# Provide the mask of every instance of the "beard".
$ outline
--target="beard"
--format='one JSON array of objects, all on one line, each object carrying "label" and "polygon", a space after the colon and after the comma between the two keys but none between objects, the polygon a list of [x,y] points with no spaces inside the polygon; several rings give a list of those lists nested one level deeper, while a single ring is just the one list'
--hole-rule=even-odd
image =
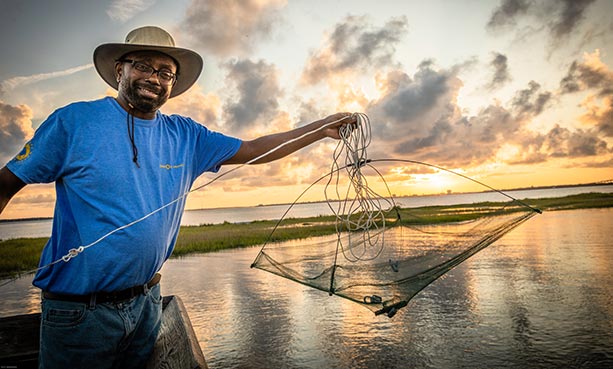
[{"label": "beard", "polygon": [[164,86],[152,84],[146,81],[131,81],[127,79],[121,79],[119,86],[119,91],[123,93],[129,103],[130,103],[138,110],[142,112],[148,113],[157,111],[169,98],[168,90]]}]

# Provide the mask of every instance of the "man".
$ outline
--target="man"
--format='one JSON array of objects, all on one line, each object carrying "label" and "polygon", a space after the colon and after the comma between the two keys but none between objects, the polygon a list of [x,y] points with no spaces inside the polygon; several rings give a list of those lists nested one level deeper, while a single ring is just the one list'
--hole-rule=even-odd
[{"label": "man", "polygon": [[[40,361],[42,368],[121,368],[142,367],[151,353],[160,324],[161,312],[158,270],[172,252],[178,232],[186,194],[197,177],[205,171],[217,171],[222,165],[247,163],[281,145],[279,149],[255,161],[260,164],[281,158],[324,137],[339,138],[339,128],[345,124],[355,124],[355,119],[350,113],[339,113],[297,129],[245,141],[214,132],[186,117],[162,114],[159,109],[167,100],[184,92],[197,80],[203,65],[201,57],[193,51],[175,47],[173,38],[161,28],[143,27],[128,33],[125,43],[102,44],[94,52],[94,63],[100,76],[119,93],[117,98],[108,97],[95,101],[73,103],[54,112],[41,125],[23,151],[0,170],[0,212],[20,189],[30,183],[55,182],[57,195],[52,234],[42,253],[40,265],[46,266],[37,272],[33,284],[42,289],[42,311]],[[92,245],[68,260],[48,265],[83,245]],[[119,228],[149,214],[149,217],[126,228]]]}]

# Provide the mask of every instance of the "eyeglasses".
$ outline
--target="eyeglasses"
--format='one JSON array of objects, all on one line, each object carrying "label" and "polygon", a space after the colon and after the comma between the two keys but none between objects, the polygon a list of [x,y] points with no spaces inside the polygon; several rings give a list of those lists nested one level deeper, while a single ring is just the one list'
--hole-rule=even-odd
[{"label": "eyeglasses", "polygon": [[158,70],[147,64],[139,61],[128,59],[120,59],[119,62],[125,62],[130,63],[135,70],[148,78],[150,78],[153,74],[157,74],[160,84],[167,85],[172,85],[177,79],[177,74],[173,73],[169,69],[163,68]]}]

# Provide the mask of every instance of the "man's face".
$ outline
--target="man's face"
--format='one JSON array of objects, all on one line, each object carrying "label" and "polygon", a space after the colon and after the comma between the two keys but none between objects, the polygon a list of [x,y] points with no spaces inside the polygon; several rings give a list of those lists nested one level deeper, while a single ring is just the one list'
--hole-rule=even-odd
[{"label": "man's face", "polygon": [[116,72],[119,78],[118,93],[137,109],[143,112],[155,112],[167,101],[170,96],[174,81],[165,80],[156,72],[151,73],[143,72],[138,68],[143,69],[143,64],[152,68],[156,71],[167,71],[173,73],[177,73],[177,67],[173,59],[164,54],[156,52],[135,52],[123,56],[121,60],[129,60],[132,62],[119,62],[116,66]]}]

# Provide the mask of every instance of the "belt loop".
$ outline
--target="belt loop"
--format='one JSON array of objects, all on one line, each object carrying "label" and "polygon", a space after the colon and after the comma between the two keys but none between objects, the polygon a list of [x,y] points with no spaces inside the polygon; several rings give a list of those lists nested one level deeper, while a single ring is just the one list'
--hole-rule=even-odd
[{"label": "belt loop", "polygon": [[97,295],[96,293],[92,293],[91,295],[90,293],[90,299],[88,307],[90,310],[94,310],[96,306],[96,301]]},{"label": "belt loop", "polygon": [[145,297],[148,293],[149,289],[148,282],[144,284],[143,287],[143,295],[145,295]]}]

